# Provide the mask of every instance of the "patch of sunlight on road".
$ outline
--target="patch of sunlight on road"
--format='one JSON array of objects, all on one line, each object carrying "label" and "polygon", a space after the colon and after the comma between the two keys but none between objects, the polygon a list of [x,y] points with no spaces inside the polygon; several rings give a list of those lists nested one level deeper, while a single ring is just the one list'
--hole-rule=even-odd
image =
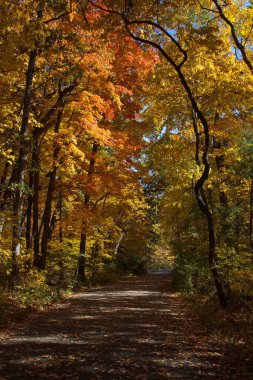
[{"label": "patch of sunlight on road", "polygon": [[71,319],[76,320],[87,320],[96,319],[100,319],[100,317],[98,316],[82,315],[79,315],[71,317]]},{"label": "patch of sunlight on road", "polygon": [[[153,309],[152,308],[148,308],[128,307],[121,307],[113,308],[103,307],[99,307],[99,310],[104,312],[107,313],[114,313],[118,311],[139,311],[143,312],[148,311],[153,311]],[[124,318],[125,316],[126,315],[121,316]]]},{"label": "patch of sunlight on road", "polygon": [[157,345],[158,344],[162,344],[164,343],[163,340],[157,340],[149,338],[136,338],[138,339],[133,339],[134,342],[144,344],[142,343],[147,344],[153,344]]},{"label": "patch of sunlight on road", "polygon": [[[53,335],[51,336],[23,336],[12,338],[11,338],[6,342],[2,345],[9,346],[20,344],[32,343],[39,344],[49,344],[47,343],[62,345],[70,344],[71,345],[85,345],[90,344],[90,341],[86,341],[78,339],[79,340],[75,340],[71,337],[65,337]],[[99,344],[98,342],[94,342],[94,344]]]},{"label": "patch of sunlight on road", "polygon": [[172,335],[183,336],[183,333],[177,332],[178,331],[167,330],[163,330],[161,331],[165,334]]},{"label": "patch of sunlight on road", "polygon": [[96,292],[84,293],[82,295],[78,295],[78,297],[76,298],[83,299],[89,299],[98,300],[110,298],[126,298],[131,297],[129,298],[138,297],[161,296],[161,292],[147,291],[143,290],[137,291],[130,290],[128,291],[112,291],[114,292],[106,291],[100,291]]},{"label": "patch of sunlight on road", "polygon": [[182,314],[180,313],[181,314],[177,313],[173,313],[172,314],[171,309],[159,309],[158,312],[162,313],[167,312],[171,314],[169,315],[177,316]]}]

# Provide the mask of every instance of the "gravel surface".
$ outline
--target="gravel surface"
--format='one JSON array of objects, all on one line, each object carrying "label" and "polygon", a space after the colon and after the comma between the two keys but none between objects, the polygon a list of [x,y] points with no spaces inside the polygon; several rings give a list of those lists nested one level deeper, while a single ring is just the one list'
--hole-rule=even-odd
[{"label": "gravel surface", "polygon": [[96,289],[71,297],[68,303],[33,320],[29,321],[3,341],[0,346],[0,379],[88,379],[92,380],[105,379],[133,379],[137,380],[180,379],[237,379],[230,375],[226,354],[207,339],[199,324],[189,316],[189,311],[171,285],[171,272],[165,274],[145,276],[135,280],[123,281],[116,285]]}]

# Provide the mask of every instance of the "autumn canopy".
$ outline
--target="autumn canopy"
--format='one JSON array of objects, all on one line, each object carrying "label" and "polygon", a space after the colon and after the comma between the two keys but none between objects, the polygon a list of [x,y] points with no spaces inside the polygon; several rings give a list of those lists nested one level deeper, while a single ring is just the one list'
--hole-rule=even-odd
[{"label": "autumn canopy", "polygon": [[15,291],[27,300],[32,288],[36,298],[49,296],[56,289],[80,289],[83,285],[108,282],[123,273],[141,274],[153,266],[174,266],[175,281],[181,290],[207,294],[218,299],[224,308],[235,299],[252,297],[253,201],[253,148],[252,144],[253,92],[252,22],[253,12],[251,1],[205,0],[162,1],[158,0],[74,0],[14,1],[0,0],[0,190],[0,235],[0,283],[2,291]]}]

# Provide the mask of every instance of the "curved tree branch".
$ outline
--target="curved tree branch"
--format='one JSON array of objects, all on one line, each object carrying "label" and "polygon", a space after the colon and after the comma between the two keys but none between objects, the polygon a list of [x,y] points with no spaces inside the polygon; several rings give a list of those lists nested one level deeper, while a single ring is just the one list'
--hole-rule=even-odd
[{"label": "curved tree branch", "polygon": [[220,16],[223,20],[230,28],[232,37],[236,47],[237,47],[240,52],[242,56],[243,60],[249,69],[252,74],[253,74],[253,66],[247,55],[245,48],[245,46],[240,42],[236,32],[235,27],[234,25],[224,13],[222,7],[219,3],[218,0],[212,0],[216,7],[218,11]]}]

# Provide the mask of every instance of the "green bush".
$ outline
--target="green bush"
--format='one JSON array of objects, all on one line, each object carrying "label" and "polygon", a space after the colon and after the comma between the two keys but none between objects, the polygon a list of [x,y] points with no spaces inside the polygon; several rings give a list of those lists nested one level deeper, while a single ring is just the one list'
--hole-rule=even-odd
[{"label": "green bush", "polygon": [[125,272],[130,272],[134,274],[135,275],[143,275],[147,273],[147,269],[148,261],[146,257],[139,255],[135,255],[124,253],[122,253],[118,256],[117,261],[117,265],[119,269]]},{"label": "green bush", "polygon": [[94,272],[90,279],[91,284],[94,285],[101,285],[112,284],[118,282],[122,276],[122,272],[118,270],[102,269],[104,270],[99,270]]},{"label": "green bush", "polygon": [[195,251],[188,249],[187,251],[183,252],[175,258],[174,267],[174,271],[173,282],[177,289],[183,292],[188,293],[200,292],[201,293],[210,292],[213,287],[211,276],[206,253]]},{"label": "green bush", "polygon": [[14,295],[19,304],[27,307],[29,306],[38,308],[50,303],[54,299],[59,295],[50,286],[46,284],[46,280],[45,273],[37,270],[33,269],[23,276],[22,281],[20,285],[16,286]]}]

